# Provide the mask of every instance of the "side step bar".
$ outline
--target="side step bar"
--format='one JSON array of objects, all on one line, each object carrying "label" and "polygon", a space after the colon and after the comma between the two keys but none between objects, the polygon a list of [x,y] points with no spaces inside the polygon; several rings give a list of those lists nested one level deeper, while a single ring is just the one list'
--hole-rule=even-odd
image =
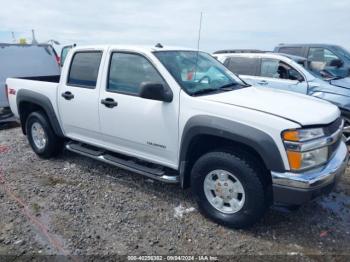
[{"label": "side step bar", "polygon": [[[159,168],[148,167],[144,165],[138,163],[131,158],[129,159],[124,159],[117,156],[113,153],[106,150],[76,142],[68,142],[65,146],[67,150],[101,161],[121,168],[127,170],[143,175],[150,178],[164,182],[171,183],[179,183],[179,175],[166,175],[164,170],[159,165]],[[174,172],[169,170],[170,173]]]}]

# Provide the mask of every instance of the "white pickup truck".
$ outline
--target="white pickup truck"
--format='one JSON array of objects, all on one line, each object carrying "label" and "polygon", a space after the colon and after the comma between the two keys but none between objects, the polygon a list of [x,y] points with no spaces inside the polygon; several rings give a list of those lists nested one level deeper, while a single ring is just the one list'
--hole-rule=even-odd
[{"label": "white pickup truck", "polygon": [[230,227],[239,228],[248,227],[261,218],[271,204],[299,205],[331,190],[345,170],[348,159],[348,151],[342,138],[342,122],[338,108],[328,102],[298,94],[293,94],[279,90],[269,90],[247,85],[219,62],[206,53],[182,48],[166,48],[159,44],[155,47],[107,46],[74,47],[68,54],[60,77],[37,77],[26,79],[10,78],[6,81],[12,111],[21,121],[23,131],[35,153],[44,158],[49,158],[59,153],[63,146],[69,150],[164,182],[179,183],[183,188],[190,187],[202,213],[217,222]]}]

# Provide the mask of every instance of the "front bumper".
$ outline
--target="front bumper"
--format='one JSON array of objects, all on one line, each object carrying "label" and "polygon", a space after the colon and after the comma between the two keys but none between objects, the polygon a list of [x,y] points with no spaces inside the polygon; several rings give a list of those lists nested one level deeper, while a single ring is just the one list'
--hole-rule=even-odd
[{"label": "front bumper", "polygon": [[287,172],[281,173],[275,172],[271,172],[273,185],[273,192],[274,202],[279,204],[294,205],[300,205],[320,195],[329,193],[334,187],[337,182],[346,169],[349,157],[348,149],[342,140],[331,160],[325,166],[302,173],[297,173]]}]

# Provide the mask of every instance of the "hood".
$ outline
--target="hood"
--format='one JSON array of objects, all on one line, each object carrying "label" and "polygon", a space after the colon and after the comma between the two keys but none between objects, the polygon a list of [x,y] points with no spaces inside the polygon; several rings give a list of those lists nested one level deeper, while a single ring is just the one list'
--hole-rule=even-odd
[{"label": "hood", "polygon": [[328,82],[332,85],[344,88],[350,90],[350,78],[348,77],[345,78],[332,80],[331,80]]},{"label": "hood", "polygon": [[237,90],[204,96],[200,97],[203,99],[220,103],[247,108],[260,111],[294,121],[304,126],[307,125],[313,125],[328,124],[335,120],[340,114],[339,108],[323,100],[304,95],[289,92],[280,90],[255,87],[248,87]]},{"label": "hood", "polygon": [[336,105],[342,109],[350,110],[350,78],[341,79],[326,81],[320,79],[316,79],[310,83],[309,81],[308,95],[316,97],[330,102]]}]

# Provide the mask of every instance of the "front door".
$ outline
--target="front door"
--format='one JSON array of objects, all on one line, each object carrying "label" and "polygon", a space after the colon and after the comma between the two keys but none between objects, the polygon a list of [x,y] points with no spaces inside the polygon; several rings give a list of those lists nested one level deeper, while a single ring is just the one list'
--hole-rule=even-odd
[{"label": "front door", "polygon": [[301,93],[303,94],[307,94],[307,90],[308,84],[303,75],[295,69],[289,65],[277,59],[263,58],[261,62],[261,68],[259,77],[254,77],[256,85],[263,87],[266,87],[276,89],[280,89],[288,91]]},{"label": "front door", "polygon": [[105,146],[119,152],[144,159],[152,162],[165,164],[171,167],[176,167],[177,163],[179,101],[178,92],[173,91],[173,101],[169,103],[153,100],[146,99],[139,97],[139,91],[141,83],[145,82],[160,83],[169,88],[156,68],[157,60],[153,61],[138,53],[111,51],[108,71],[100,90],[100,98],[99,107],[101,131],[105,142]]}]

